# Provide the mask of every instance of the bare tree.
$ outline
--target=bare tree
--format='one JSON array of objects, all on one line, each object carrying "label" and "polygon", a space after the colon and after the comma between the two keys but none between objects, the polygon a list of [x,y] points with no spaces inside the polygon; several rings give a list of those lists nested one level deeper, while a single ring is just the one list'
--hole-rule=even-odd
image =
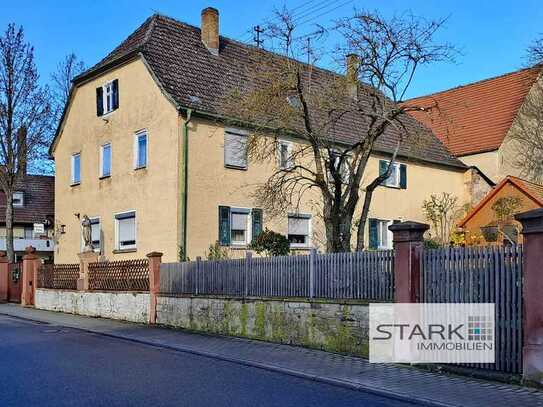
[{"label": "bare tree", "polygon": [[[365,248],[364,232],[374,191],[391,175],[397,154],[409,137],[411,147],[426,140],[427,131],[406,114],[411,111],[428,111],[434,106],[413,106],[400,103],[420,66],[453,58],[454,50],[449,44],[435,44],[434,35],[443,24],[443,20],[429,22],[412,16],[396,17],[388,20],[373,12],[356,12],[353,17],[337,21],[333,29],[344,39],[342,45],[329,51],[318,46],[322,41],[309,35],[296,37],[296,23],[284,9],[266,28],[266,44],[271,44],[274,53],[259,52],[252,64],[253,71],[246,73],[250,78],[247,85],[226,102],[243,121],[257,124],[249,143],[249,157],[256,161],[275,160],[282,143],[278,136],[294,136],[298,141],[289,152],[288,165],[279,166],[257,190],[255,196],[258,203],[271,214],[278,214],[299,206],[301,201],[316,194],[315,202],[320,206],[325,227],[327,252],[351,251],[352,232],[356,230],[356,251]],[[365,184],[366,169],[372,153],[385,134],[393,141],[386,170]],[[347,76],[313,68],[326,53],[334,54],[347,70]],[[346,131],[354,135],[349,142],[344,141]],[[324,31],[320,28],[313,36],[321,37]],[[364,196],[360,210],[361,190]],[[311,64],[300,63],[307,59]]]},{"label": "bare tree", "polygon": [[51,73],[52,88],[54,99],[54,109],[56,122],[57,126],[61,119],[62,113],[69,99],[73,79],[85,70],[85,64],[73,52],[65,56],[64,60],[58,63],[55,72]]},{"label": "bare tree", "polygon": [[9,24],[4,34],[0,39],[0,185],[6,196],[6,245],[9,262],[14,262],[13,235],[13,194],[17,186],[23,179],[26,173],[27,164],[44,158],[50,141],[50,105],[47,89],[38,86],[38,75],[34,61],[33,47],[25,41],[22,27],[17,29],[14,24]]},{"label": "bare tree", "polygon": [[543,64],[543,36],[539,37],[528,47],[527,54],[527,60],[530,65],[536,65]]},{"label": "bare tree", "polygon": [[441,245],[446,245],[449,243],[450,237],[454,223],[461,215],[461,211],[457,204],[459,199],[451,193],[444,192],[441,194],[431,194],[429,199],[423,201],[423,211],[426,218],[432,225],[437,237],[437,242]]}]

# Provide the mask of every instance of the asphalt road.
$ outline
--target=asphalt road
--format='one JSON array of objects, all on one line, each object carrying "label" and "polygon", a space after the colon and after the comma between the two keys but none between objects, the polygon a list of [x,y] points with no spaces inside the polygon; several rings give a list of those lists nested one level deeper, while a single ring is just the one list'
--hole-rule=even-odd
[{"label": "asphalt road", "polygon": [[192,406],[226,406],[230,407],[253,406],[414,406],[409,404],[358,391],[350,390],[242,365],[136,343],[71,329],[7,317],[0,315],[0,406]]}]

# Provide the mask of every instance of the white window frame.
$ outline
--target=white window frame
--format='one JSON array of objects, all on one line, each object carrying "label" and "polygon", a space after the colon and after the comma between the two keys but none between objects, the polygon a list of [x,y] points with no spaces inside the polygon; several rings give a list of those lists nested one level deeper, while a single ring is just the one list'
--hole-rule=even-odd
[{"label": "white window frame", "polygon": [[[291,169],[294,165],[292,154],[293,144],[292,142],[286,140],[282,140],[278,142],[278,153],[277,151],[278,159],[278,165],[279,169],[286,170]],[[282,159],[281,150],[283,146],[287,146],[287,159],[285,165],[282,161]]]},{"label": "white window frame", "polygon": [[[77,153],[73,153],[71,156],[71,185],[77,185],[81,183],[81,154],[82,153],[78,152]],[[75,162],[77,156],[79,160],[79,180],[75,180]]]},{"label": "white window frame", "polygon": [[[112,147],[110,142],[109,142],[100,146],[100,177],[102,178],[111,176],[112,168]],[[104,171],[104,151],[106,147],[109,147],[110,157],[110,163],[109,174],[105,174]]]},{"label": "white window frame", "polygon": [[[239,207],[230,207],[230,245],[233,247],[245,247],[251,243],[252,239],[252,212],[251,208]],[[247,216],[245,239],[245,242],[234,242],[232,238],[232,217],[233,213],[239,213],[246,214]]]},{"label": "white window frame", "polygon": [[[134,134],[134,144],[133,153],[134,157],[133,166],[134,169],[138,169],[147,168],[148,164],[149,148],[149,139],[147,130],[144,129],[139,131]],[[141,136],[145,136],[146,143],[145,156],[145,165],[139,165],[139,139]]]},{"label": "white window frame", "polygon": [[[393,236],[392,232],[387,228],[394,223],[392,220],[381,219],[377,219],[377,249],[385,250],[392,249],[392,240]],[[386,242],[383,242],[383,226],[385,227],[386,231],[385,230],[386,235],[384,237],[386,238]]]},{"label": "white window frame", "polygon": [[101,252],[102,242],[102,234],[101,236],[102,229],[102,225],[101,218],[99,216],[88,218],[91,222],[91,244],[93,244],[92,237],[92,222],[94,221],[98,221],[99,244],[95,249],[94,244],[93,247],[94,252],[100,253]]},{"label": "white window frame", "polygon": [[[129,210],[121,212],[115,213],[114,212],[115,232],[115,248],[117,251],[132,250],[137,249],[137,241],[138,243],[137,235],[137,215],[136,210]],[[131,214],[132,212],[134,215],[134,237],[135,245],[129,245],[121,247],[119,232],[119,219],[116,217],[120,215]]]},{"label": "white window frame", "polygon": [[[14,191],[12,197],[13,207],[24,207],[25,202],[24,201],[24,192],[22,191]],[[20,203],[17,204],[14,202],[15,198],[16,195],[20,196]]]},{"label": "white window frame", "polygon": [[290,247],[293,248],[307,249],[312,247],[312,227],[313,227],[312,223],[313,219],[312,214],[306,213],[289,213],[287,217],[287,240],[289,235],[288,224],[288,218],[293,217],[303,217],[309,219],[308,224],[308,228],[307,243],[290,243]]},{"label": "white window frame", "polygon": [[400,163],[396,162],[392,162],[392,170],[390,176],[384,181],[384,185],[389,187],[400,188]]},{"label": "white window frame", "polygon": [[114,102],[114,97],[113,80],[108,82],[107,82],[102,85],[103,110],[103,115],[110,113],[115,109],[113,108]]}]

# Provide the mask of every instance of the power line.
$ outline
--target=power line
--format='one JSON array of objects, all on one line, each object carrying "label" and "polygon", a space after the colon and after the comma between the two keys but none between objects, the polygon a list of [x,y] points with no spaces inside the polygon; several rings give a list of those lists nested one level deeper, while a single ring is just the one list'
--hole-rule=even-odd
[{"label": "power line", "polygon": [[299,27],[308,23],[309,22],[313,21],[318,18],[323,16],[336,10],[347,5],[348,4],[353,2],[355,0],[349,0],[331,9],[327,10],[324,12],[316,16],[314,16],[300,23],[298,23],[298,27]]}]

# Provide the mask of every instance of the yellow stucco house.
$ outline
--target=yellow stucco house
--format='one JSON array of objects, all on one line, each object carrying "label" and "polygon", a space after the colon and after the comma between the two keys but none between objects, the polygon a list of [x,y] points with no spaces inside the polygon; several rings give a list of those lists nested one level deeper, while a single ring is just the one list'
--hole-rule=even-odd
[{"label": "yellow stucco house", "polygon": [[[231,152],[231,144],[242,142],[247,133],[242,125],[232,127],[220,98],[247,79],[243,75],[256,48],[219,35],[218,12],[211,8],[202,12],[202,29],[159,15],[153,15],[104,59],[74,80],[71,96],[50,151],[56,163],[55,200],[55,221],[63,232],[57,239],[55,263],[77,262],[82,246],[80,222],[84,214],[91,218],[93,245],[103,258],[110,260],[140,258],[150,251],[163,251],[165,261],[177,261],[182,250],[191,258],[204,255],[210,244],[219,241],[230,250],[233,256],[242,256],[253,236],[265,227],[287,235],[293,248],[304,251],[312,247],[324,248],[324,234],[318,211],[310,201],[303,201],[297,210],[272,219],[255,205],[250,193],[254,185],[265,180],[276,162],[252,162]],[[386,226],[396,220],[424,221],[421,204],[432,193],[451,192],[463,202],[468,202],[475,175],[461,162],[452,156],[443,144],[429,132],[423,148],[401,147],[393,176],[375,192],[370,213],[369,240],[375,248],[392,248],[391,235]],[[365,177],[370,180],[378,174],[381,160],[391,159],[391,148],[386,139],[375,148]],[[297,143],[296,139],[285,139],[285,143]]]}]

